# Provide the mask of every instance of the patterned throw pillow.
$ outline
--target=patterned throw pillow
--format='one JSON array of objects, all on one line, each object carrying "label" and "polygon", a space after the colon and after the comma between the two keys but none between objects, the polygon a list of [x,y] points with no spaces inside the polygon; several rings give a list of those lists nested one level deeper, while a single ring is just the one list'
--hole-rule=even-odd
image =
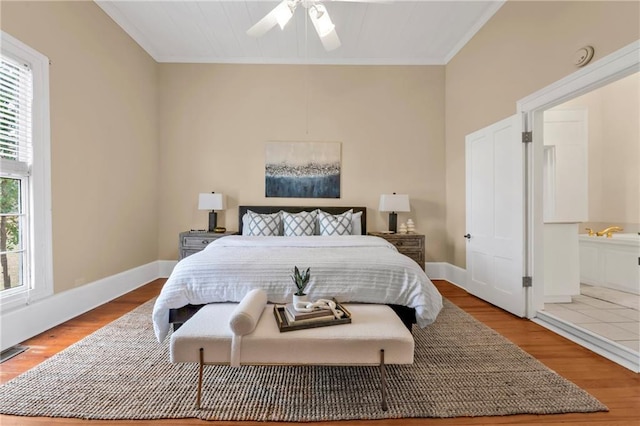
[{"label": "patterned throw pillow", "polygon": [[248,210],[246,215],[243,218],[243,235],[250,236],[277,236],[282,235],[281,228],[281,217],[280,213],[268,214],[259,214],[252,211]]},{"label": "patterned throw pillow", "polygon": [[315,231],[317,211],[313,211],[309,212],[304,211],[299,213],[290,213],[282,211],[280,212],[282,216],[284,229],[283,236],[307,236],[314,235]]},{"label": "patterned throw pillow", "polygon": [[320,235],[324,236],[339,235],[351,235],[352,227],[352,209],[339,215],[332,215],[320,210],[318,214],[319,220]]}]

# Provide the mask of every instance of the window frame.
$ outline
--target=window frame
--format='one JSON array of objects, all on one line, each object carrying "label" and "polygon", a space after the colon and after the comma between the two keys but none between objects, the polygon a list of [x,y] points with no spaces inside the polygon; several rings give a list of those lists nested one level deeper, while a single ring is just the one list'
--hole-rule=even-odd
[{"label": "window frame", "polygon": [[1,30],[0,35],[0,43],[2,54],[29,64],[31,68],[33,81],[32,126],[32,161],[30,175],[25,177],[10,173],[2,173],[8,177],[20,177],[26,185],[23,192],[25,197],[22,201],[27,223],[24,242],[27,252],[25,256],[24,285],[13,289],[0,291],[0,306],[2,313],[28,304],[53,294],[52,230],[51,207],[51,172],[50,127],[49,76],[49,58]]}]

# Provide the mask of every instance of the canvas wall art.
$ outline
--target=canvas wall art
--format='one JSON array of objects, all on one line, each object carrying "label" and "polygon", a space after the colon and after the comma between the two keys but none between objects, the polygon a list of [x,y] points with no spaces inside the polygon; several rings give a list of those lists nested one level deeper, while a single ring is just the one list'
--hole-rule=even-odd
[{"label": "canvas wall art", "polygon": [[265,197],[320,198],[340,198],[341,148],[341,142],[267,142],[265,156]]}]

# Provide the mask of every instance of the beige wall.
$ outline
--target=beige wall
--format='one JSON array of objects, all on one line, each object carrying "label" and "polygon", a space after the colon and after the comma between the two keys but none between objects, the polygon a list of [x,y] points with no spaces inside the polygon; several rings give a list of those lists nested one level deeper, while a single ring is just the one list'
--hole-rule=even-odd
[{"label": "beige wall", "polygon": [[601,201],[594,206],[590,205],[590,220],[637,225],[633,232],[639,232],[637,228],[640,223],[640,81],[637,72],[635,75],[614,83],[604,88],[602,93],[603,133],[604,146],[601,156],[590,158],[590,162],[599,162],[603,172],[603,188],[599,195]]},{"label": "beige wall", "polygon": [[465,135],[515,113],[517,101],[577,70],[572,63],[573,53],[582,46],[594,45],[596,60],[640,38],[640,2],[543,2],[508,1],[458,54],[446,65],[446,166],[447,186],[446,193],[447,223],[446,260],[460,267],[466,267],[465,251],[465,175],[464,139]]},{"label": "beige wall", "polygon": [[[160,259],[177,259],[177,233],[188,229],[207,227],[207,212],[197,210],[198,193],[213,191],[225,193],[228,198],[228,210],[219,214],[219,221],[230,230],[237,229],[237,206],[243,204],[320,205],[360,205],[368,207],[368,229],[373,230],[387,229],[387,215],[377,211],[380,194],[394,192],[410,194],[412,213],[399,215],[399,223],[412,216],[418,230],[427,234],[427,261],[444,261],[445,190],[444,149],[444,66],[373,67],[344,66],[160,64]],[[342,143],[341,199],[264,198],[264,163],[265,141],[289,141],[338,141]],[[308,81],[308,98],[305,89]]]},{"label": "beige wall", "polygon": [[52,200],[54,292],[59,292],[157,260],[158,235],[157,214],[158,137],[157,114],[157,64],[93,2],[2,2],[1,29],[47,56],[51,60],[50,80]]},{"label": "beige wall", "polygon": [[[197,193],[215,190],[227,194],[230,208],[219,219],[230,229],[237,227],[237,204],[299,204],[366,205],[369,209],[369,229],[385,229],[387,216],[377,211],[378,196],[384,192],[406,192],[411,195],[412,213],[400,215],[400,222],[412,216],[419,231],[427,234],[427,261],[446,261],[464,267],[464,135],[514,113],[517,100],[573,72],[572,55],[577,48],[590,43],[596,48],[595,60],[639,38],[638,2],[508,2],[446,67],[271,66],[157,64],[92,2],[2,2],[1,28],[51,58],[52,181],[55,292],[59,292],[159,259],[177,259],[177,233],[185,229],[206,227],[207,213],[197,210]],[[264,142],[271,140],[342,141],[342,198],[338,200],[268,199],[264,197]]]}]

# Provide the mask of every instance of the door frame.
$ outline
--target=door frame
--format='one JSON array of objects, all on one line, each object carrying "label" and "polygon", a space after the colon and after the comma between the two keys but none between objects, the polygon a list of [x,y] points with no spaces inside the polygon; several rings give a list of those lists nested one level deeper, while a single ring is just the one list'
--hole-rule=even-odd
[{"label": "door frame", "polygon": [[543,111],[627,76],[640,71],[640,39],[575,72],[517,102],[517,112],[523,116],[525,131],[533,131],[532,143],[527,144],[525,158],[526,163],[525,170],[527,174],[525,193],[525,234],[524,271],[532,276],[532,291],[527,301],[527,316],[532,319],[540,309],[544,309],[544,271],[543,258],[544,254],[543,213],[543,192],[542,188],[543,176]]}]

